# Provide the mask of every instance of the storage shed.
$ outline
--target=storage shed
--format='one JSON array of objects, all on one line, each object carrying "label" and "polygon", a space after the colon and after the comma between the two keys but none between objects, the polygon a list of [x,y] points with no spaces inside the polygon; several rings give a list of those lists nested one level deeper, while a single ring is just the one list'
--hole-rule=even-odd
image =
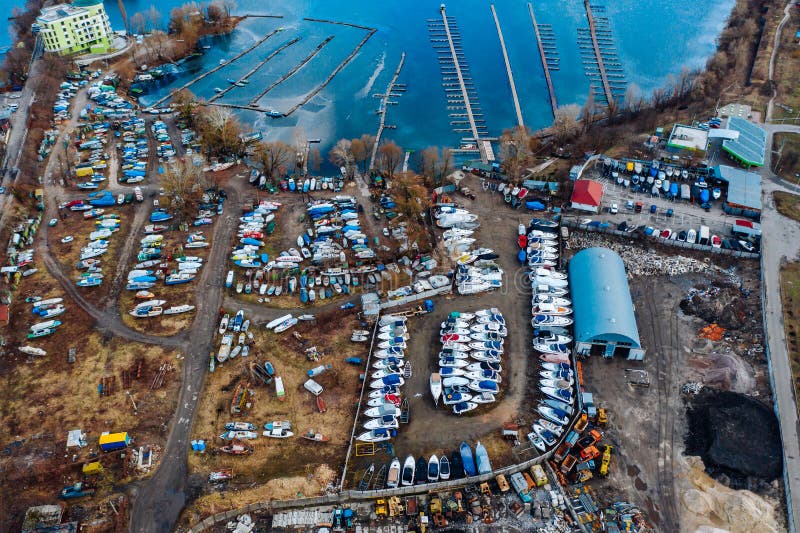
[{"label": "storage shed", "polygon": [[595,247],[579,251],[569,262],[569,277],[574,310],[574,336],[576,351],[580,355],[601,354],[608,359],[616,355],[626,356],[628,360],[643,360],[645,351],[641,347],[636,321],[623,261],[618,254],[607,248]]},{"label": "storage shed", "polygon": [[597,213],[599,210],[603,194],[603,187],[601,183],[591,180],[578,179],[574,182],[574,186],[571,201],[571,208]]},{"label": "storage shed", "polygon": [[761,178],[759,174],[734,167],[723,165],[719,165],[713,169],[715,177],[728,183],[728,189],[723,208],[726,213],[735,216],[744,216],[759,219],[762,211],[762,187]]}]

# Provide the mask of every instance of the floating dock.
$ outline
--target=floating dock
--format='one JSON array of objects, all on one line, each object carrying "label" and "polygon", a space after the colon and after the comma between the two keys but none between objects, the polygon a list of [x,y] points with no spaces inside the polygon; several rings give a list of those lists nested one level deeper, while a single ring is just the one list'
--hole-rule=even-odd
[{"label": "floating dock", "polygon": [[[614,102],[623,96],[625,91],[625,81],[618,55],[613,42],[613,38],[608,19],[604,16],[600,16],[605,12],[604,6],[591,4],[589,0],[584,0],[584,5],[588,21],[588,28],[578,28],[578,44],[581,52],[585,73],[593,83],[592,92],[611,109],[615,106]],[[612,84],[610,73],[614,73],[614,79]]]},{"label": "floating dock", "polygon": [[395,89],[395,85],[402,69],[405,58],[405,52],[402,52],[399,63],[387,87],[384,95],[375,95],[382,97],[380,112],[381,117],[372,150],[369,166],[369,170],[374,169],[378,148],[384,128],[394,129],[386,125],[387,105],[391,96]]},{"label": "floating dock", "polygon": [[[301,37],[295,37],[271,53],[243,76],[236,81],[236,83],[246,82],[253,74],[259,70],[268,62],[280,53],[287,48],[300,41]],[[209,99],[208,102],[212,103],[222,97],[237,86],[236,84],[230,84],[230,86],[226,88],[221,92],[216,94]]]},{"label": "floating dock", "polygon": [[468,70],[461,47],[455,19],[447,16],[445,6],[443,3],[440,9],[441,19],[432,19],[428,21],[428,28],[432,38],[445,37],[447,42],[446,52],[438,57],[442,72],[443,82],[457,82],[460,89],[460,98],[448,93],[448,110],[457,110],[467,117],[470,128],[466,130],[453,130],[460,133],[471,132],[473,137],[462,142],[459,152],[478,152],[483,162],[487,163],[494,160],[494,155],[489,142],[484,142],[487,135],[485,126],[476,122],[473,112],[479,108],[474,90],[470,85],[472,80],[468,74]]},{"label": "floating dock", "polygon": [[490,7],[497,31],[505,64],[506,69],[509,82],[518,123],[518,127],[524,127],[524,123],[515,84],[511,67],[499,21],[494,5],[490,3]]},{"label": "floating dock", "polygon": [[258,101],[277,86],[293,76],[297,72],[302,68],[316,56],[335,36],[331,35],[324,40],[307,56],[288,72],[275,81],[262,91],[257,94],[250,102],[249,105],[251,108],[258,107]]},{"label": "floating dock", "polygon": [[255,43],[238,54],[229,60],[222,63],[194,78],[179,88],[171,92],[166,96],[153,103],[150,107],[158,107],[171,98],[176,93],[186,89],[197,82],[227,66],[233,63],[242,57],[246,55],[265,42],[274,35],[283,29],[278,28],[270,32],[260,39]]},{"label": "floating dock", "polygon": [[296,104],[287,111],[284,116],[288,116],[292,114],[298,109],[307,103],[327,86],[333,79],[358,53],[365,44],[377,30],[373,28],[368,28],[361,26],[344,23],[340,23],[362,29],[367,29],[368,33],[364,37],[351,52],[329,75],[323,82],[305,96],[303,100]]},{"label": "floating dock", "polygon": [[531,20],[534,29],[541,60],[544,74],[548,91],[551,108],[554,118],[557,110],[557,102],[550,72],[550,65],[548,62],[548,56],[544,48],[542,37],[539,26],[536,20],[533,7],[532,2],[528,2],[528,7]]}]

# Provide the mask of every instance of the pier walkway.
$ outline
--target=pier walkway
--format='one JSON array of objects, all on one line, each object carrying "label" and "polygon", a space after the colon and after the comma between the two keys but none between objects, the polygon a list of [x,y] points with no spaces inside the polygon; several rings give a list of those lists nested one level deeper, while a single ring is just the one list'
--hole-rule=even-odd
[{"label": "pier walkway", "polygon": [[497,31],[505,64],[506,69],[516,113],[518,126],[524,127],[524,123],[515,84],[511,67],[505,44],[503,35],[494,5],[490,3],[490,7]]},{"label": "pier walkway", "polygon": [[250,108],[254,108],[258,106],[258,101],[277,86],[293,76],[297,72],[302,68],[316,56],[334,37],[332,34],[323,41],[307,56],[299,63],[289,71],[256,95],[249,103]]},{"label": "pier walkway", "polygon": [[[295,37],[271,53],[264,59],[258,63],[249,71],[243,76],[236,81],[236,83],[244,83],[256,72],[261,69],[264,65],[277,55],[287,48],[301,40],[301,37]],[[238,85],[235,84],[231,84],[227,88],[211,97],[207,102],[212,103],[223,96]]]},{"label": "pier walkway", "polygon": [[488,158],[485,146],[481,141],[473,112],[469,94],[459,62],[459,56],[456,52],[450,28],[445,6],[441,5],[440,11],[446,36],[459,85],[461,90],[465,111],[470,125],[470,129],[472,133],[481,157],[483,163],[488,163]]},{"label": "pier walkway", "polygon": [[541,60],[545,78],[549,94],[551,108],[554,118],[557,110],[557,102],[549,68],[539,29],[539,26],[536,20],[533,7],[532,2],[528,2],[528,7],[532,24],[534,28],[537,44]]},{"label": "pier walkway", "polygon": [[277,33],[283,29],[279,28],[274,30],[273,30],[260,39],[255,43],[227,61],[218,65],[211,69],[202,73],[177,89],[171,92],[166,96],[153,103],[151,106],[155,108],[172,98],[174,94],[188,88],[188,87],[220,70],[220,69],[231,64],[252,51]]},{"label": "pier walkway", "polygon": [[603,58],[598,40],[594,17],[590,3],[590,0],[584,0],[584,5],[588,20],[589,26],[589,31],[596,60],[603,92],[605,94],[607,105],[612,106],[614,101],[614,97],[612,91],[608,78]]},{"label": "pier walkway", "polygon": [[375,169],[375,165],[378,147],[380,143],[383,131],[386,125],[385,122],[388,110],[388,103],[404,63],[405,59],[405,52],[403,51],[398,65],[392,78],[387,86],[385,93],[382,97],[380,108],[380,112],[381,116],[379,125],[373,145],[369,166],[369,170]]}]

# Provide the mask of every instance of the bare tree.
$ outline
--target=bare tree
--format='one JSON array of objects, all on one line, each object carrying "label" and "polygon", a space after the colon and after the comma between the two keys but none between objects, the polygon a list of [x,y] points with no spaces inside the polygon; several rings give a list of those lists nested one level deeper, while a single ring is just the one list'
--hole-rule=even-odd
[{"label": "bare tree", "polygon": [[531,136],[530,130],[526,127],[520,126],[505,130],[501,136],[500,143],[500,149],[504,170],[506,174],[513,183],[518,183],[521,179],[523,171],[529,164],[532,158],[531,144],[530,140]]},{"label": "bare tree", "polygon": [[359,138],[351,139],[351,152],[356,166],[362,165],[361,172],[366,174],[366,163],[371,154],[368,150],[363,140]]},{"label": "bare tree", "polygon": [[354,160],[352,149],[352,142],[348,139],[340,139],[329,152],[329,159],[333,165],[344,167],[348,178],[352,178],[353,177],[352,173]]},{"label": "bare tree", "polygon": [[581,109],[577,104],[571,104],[564,106],[559,106],[556,110],[552,128],[553,133],[555,137],[560,143],[576,136],[580,131],[581,127],[578,119]]},{"label": "bare tree", "polygon": [[403,154],[403,149],[392,140],[381,145],[378,150],[380,157],[380,168],[390,178],[394,177],[396,169],[402,160]]},{"label": "bare tree", "polygon": [[253,157],[260,165],[265,175],[272,180],[282,177],[287,171],[292,162],[292,157],[294,153],[293,148],[285,143],[278,141],[270,142],[259,142],[255,148]]},{"label": "bare tree", "polygon": [[632,115],[638,114],[644,105],[644,101],[639,86],[635,83],[630,83],[627,88],[624,98],[624,102],[625,110]]},{"label": "bare tree", "polygon": [[194,166],[190,160],[183,162],[179,161],[167,167],[161,181],[165,194],[170,200],[170,206],[180,221],[186,221],[195,217],[204,191],[208,186],[205,174],[200,167]]},{"label": "bare tree", "polygon": [[214,106],[205,106],[199,115],[197,123],[201,137],[201,141],[205,151],[208,155],[221,157],[238,156],[242,153],[244,146],[242,138],[243,130],[237,117],[227,109]]}]

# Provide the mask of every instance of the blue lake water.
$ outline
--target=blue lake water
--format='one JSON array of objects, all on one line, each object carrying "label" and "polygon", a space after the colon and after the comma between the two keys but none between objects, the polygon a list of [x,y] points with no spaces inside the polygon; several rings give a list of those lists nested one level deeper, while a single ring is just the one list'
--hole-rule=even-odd
[{"label": "blue lake water", "polygon": [[[261,0],[238,0],[237,13],[263,13],[283,15],[284,19],[250,18],[230,36],[214,39],[205,57],[187,63],[185,71],[171,86],[177,86],[244,49],[274,28],[285,28],[248,55],[191,87],[192,92],[209,99],[216,87],[227,88],[226,78],[238,78],[258,61],[294,37],[302,38],[256,73],[247,87],[233,89],[220,101],[245,105],[254,95],[292,68],[327,36],[335,37],[305,68],[259,101],[262,106],[285,111],[320,83],[366,34],[362,29],[301,20],[305,17],[339,20],[376,28],[377,32],[338,76],[317,96],[290,117],[274,120],[253,112],[242,112],[242,118],[269,137],[290,140],[296,137],[321,138],[323,150],[340,138],[376,132],[378,100],[371,94],[383,91],[393,74],[402,51],[406,52],[406,63],[398,82],[407,84],[407,90],[389,110],[388,123],[398,126],[384,135],[406,148],[420,149],[430,145],[455,146],[465,134],[452,132],[436,53],[430,41],[426,19],[439,19],[440,0],[419,0],[415,2],[381,2],[357,0],[301,0],[268,6]],[[629,81],[648,93],[685,67],[700,67],[714,50],[714,45],[735,0],[618,0],[605,4],[621,63]],[[447,13],[456,19],[489,135],[499,135],[503,129],[515,124],[515,114],[499,42],[487,0],[463,0],[447,3]],[[514,0],[494,0],[506,43],[525,122],[532,130],[548,125],[552,119],[546,87],[526,2]],[[581,0],[538,0],[535,4],[538,23],[552,25],[561,69],[552,73],[558,104],[584,103],[590,84],[583,72],[576,29],[587,25]],[[151,8],[151,0],[124,0],[128,15]],[[105,2],[114,29],[123,27],[116,0]],[[172,7],[182,4],[183,0],[163,0],[155,4],[165,19]],[[10,2],[0,2],[0,16],[11,10]],[[0,47],[8,44],[9,36],[1,35]]]}]

